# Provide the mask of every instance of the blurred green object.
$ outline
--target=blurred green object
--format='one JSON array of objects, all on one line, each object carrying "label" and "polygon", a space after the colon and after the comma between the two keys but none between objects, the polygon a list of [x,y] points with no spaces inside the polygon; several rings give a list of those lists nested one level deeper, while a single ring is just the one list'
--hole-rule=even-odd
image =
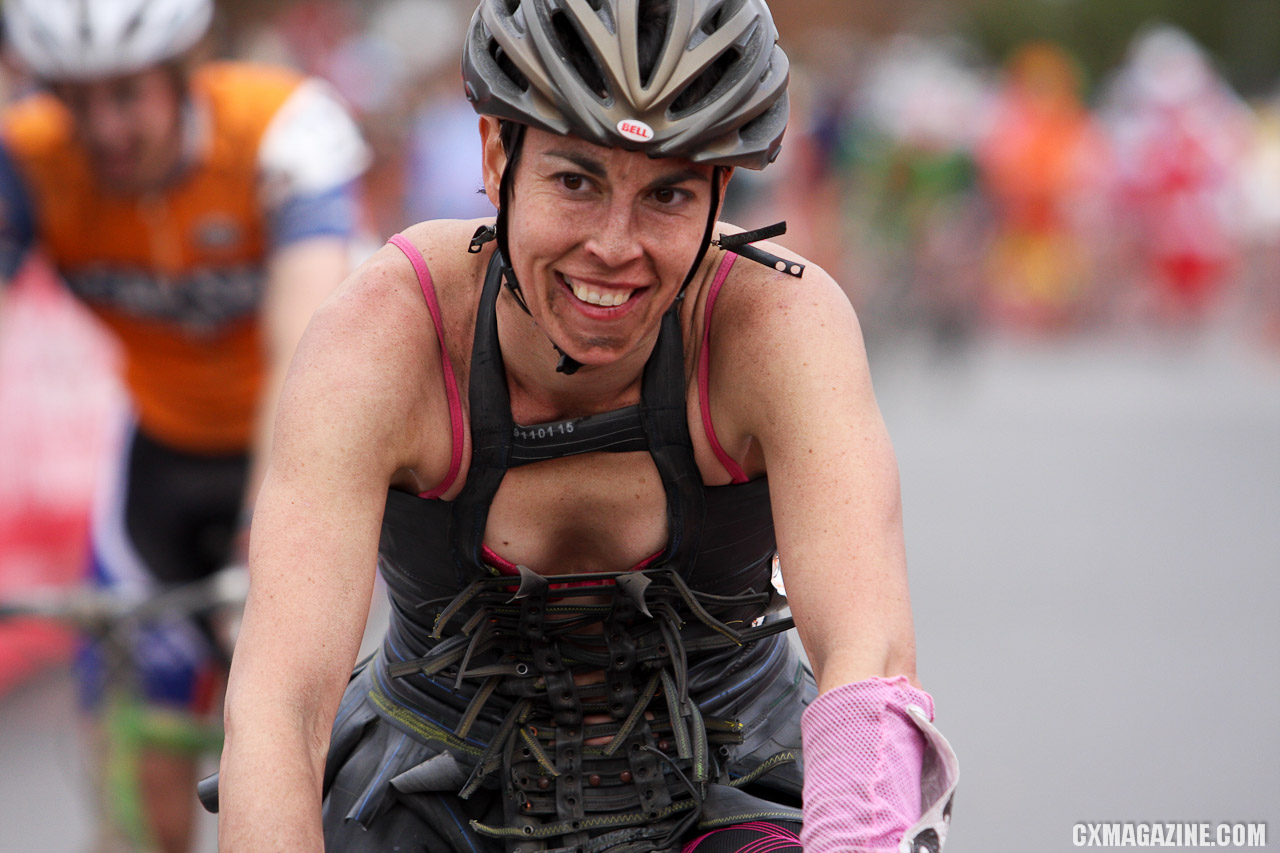
[{"label": "blurred green object", "polygon": [[93,746],[103,754],[100,774],[92,779],[99,811],[97,841],[102,849],[155,850],[141,779],[143,757],[148,752],[194,757],[218,754],[224,741],[221,718],[146,702],[132,647],[140,630],[166,620],[192,615],[203,615],[210,642],[216,643],[229,658],[248,586],[247,569],[235,564],[196,582],[160,587],[141,597],[127,597],[119,591],[87,587],[67,588],[34,588],[19,596],[0,598],[0,625],[10,620],[49,620],[79,631],[87,641],[95,642],[103,667],[103,692],[96,713],[101,721],[100,741]]},{"label": "blurred green object", "polygon": [[1100,84],[1107,71],[1119,65],[1136,31],[1155,22],[1171,23],[1185,30],[1211,53],[1215,62],[1237,90],[1248,96],[1272,92],[1280,79],[1280,0],[1234,0],[1216,3],[1205,0],[991,0],[969,0],[969,8],[958,23],[994,60],[1003,61],[1028,39],[1055,40],[1074,54],[1084,66],[1090,90]]}]

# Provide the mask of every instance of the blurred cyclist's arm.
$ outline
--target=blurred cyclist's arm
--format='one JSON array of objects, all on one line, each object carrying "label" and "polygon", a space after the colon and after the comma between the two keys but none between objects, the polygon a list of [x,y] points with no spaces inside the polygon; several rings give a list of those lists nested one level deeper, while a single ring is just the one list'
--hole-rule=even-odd
[{"label": "blurred cyclist's arm", "polygon": [[0,138],[0,320],[4,315],[4,307],[8,285],[20,267],[35,239],[33,207],[26,185],[7,150],[4,141]]},{"label": "blurred cyclist's arm", "polygon": [[[390,260],[384,252],[367,263],[314,318],[300,344],[283,391],[269,466],[257,504],[250,553],[250,593],[232,667],[225,708],[226,736],[220,782],[220,840],[222,851],[321,851],[321,784],[332,722],[358,651],[374,578],[380,523],[388,486],[397,475],[441,479],[448,467],[451,439],[433,328],[415,281],[394,283],[411,275],[403,258]],[[424,456],[440,460],[438,472],[413,467],[424,455],[423,442],[431,442]],[[437,401],[424,389],[441,388]],[[423,430],[424,419],[440,429]]]},{"label": "blurred cyclist's arm", "polygon": [[266,364],[245,507],[246,519],[250,513],[265,471],[275,416],[275,407],[293,352],[312,315],[349,272],[352,244],[359,226],[357,177],[367,165],[369,154],[354,123],[325,84],[309,79],[287,101],[264,136],[259,153],[262,199],[266,210],[272,248],[266,264],[266,279],[262,313],[263,343]]},{"label": "blurred cyclist's arm", "polygon": [[317,236],[291,242],[276,249],[268,261],[266,291],[262,308],[263,345],[265,360],[265,371],[252,450],[252,462],[245,506],[246,519],[251,512],[265,472],[275,419],[278,398],[297,345],[313,314],[336,289],[349,271],[350,249],[348,240],[335,236]]}]

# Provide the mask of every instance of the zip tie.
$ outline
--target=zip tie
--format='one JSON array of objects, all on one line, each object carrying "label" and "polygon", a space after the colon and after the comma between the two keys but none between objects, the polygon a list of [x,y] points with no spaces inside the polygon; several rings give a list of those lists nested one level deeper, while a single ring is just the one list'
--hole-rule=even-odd
[{"label": "zip tie", "polygon": [[736,254],[787,275],[797,278],[802,277],[806,268],[805,264],[787,260],[768,252],[762,250],[750,245],[745,245],[733,250]]},{"label": "zip tie", "polygon": [[788,228],[785,220],[772,225],[749,231],[727,235],[722,233],[715,242],[722,249],[730,250],[743,245],[756,242],[785,234]]}]

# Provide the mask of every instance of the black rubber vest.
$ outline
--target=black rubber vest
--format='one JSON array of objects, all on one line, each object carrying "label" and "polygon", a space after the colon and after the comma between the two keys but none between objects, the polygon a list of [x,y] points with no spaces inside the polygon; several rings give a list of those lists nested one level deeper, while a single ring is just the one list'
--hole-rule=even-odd
[{"label": "black rubber vest", "polygon": [[485,564],[481,551],[489,507],[507,469],[547,459],[600,450],[615,452],[649,450],[661,477],[667,499],[669,543],[657,564],[677,567],[692,588],[710,591],[769,589],[775,544],[767,478],[723,486],[704,486],[694,458],[686,417],[683,350],[677,304],[665,314],[656,346],[644,370],[640,405],[586,418],[522,427],[513,422],[496,325],[496,301],[502,284],[495,251],[481,297],[473,346],[469,390],[472,455],[463,490],[453,502],[429,500],[396,490],[389,491],[380,546],[380,561],[394,597],[406,603],[443,596],[496,571]]},{"label": "black rubber vest", "polygon": [[[457,792],[468,799],[482,788],[501,790],[505,817],[497,823],[473,822],[474,830],[518,852],[546,849],[668,850],[693,828],[766,816],[795,821],[798,811],[746,792],[755,783],[798,796],[799,710],[812,695],[812,684],[782,631],[789,622],[771,615],[784,603],[770,584],[775,545],[767,480],[711,488],[702,484],[687,426],[683,351],[677,306],[667,312],[643,377],[639,405],[588,418],[529,426],[514,424],[496,326],[496,301],[501,288],[500,265],[490,264],[479,305],[469,386],[472,456],[464,489],[453,502],[425,499],[392,489],[387,498],[378,561],[392,601],[391,621],[381,652],[349,692],[350,708],[375,706],[379,716],[421,744],[413,759],[446,750],[469,781],[439,774],[440,760],[392,780],[398,791]],[[572,576],[605,584],[613,604],[568,606],[574,592],[550,586],[570,576],[541,577],[525,569],[516,580],[485,564],[481,549],[490,504],[508,468],[575,453],[648,450],[665,486],[669,537],[664,553],[642,571]],[[358,711],[337,727],[331,763],[353,748]],[[587,737],[613,736],[616,753],[589,746]],[[388,776],[385,767],[367,781],[371,793]],[[582,724],[591,715],[613,717],[605,727]],[[363,806],[347,819],[370,820],[377,812]],[[582,682],[583,672],[598,672],[605,681]]]}]

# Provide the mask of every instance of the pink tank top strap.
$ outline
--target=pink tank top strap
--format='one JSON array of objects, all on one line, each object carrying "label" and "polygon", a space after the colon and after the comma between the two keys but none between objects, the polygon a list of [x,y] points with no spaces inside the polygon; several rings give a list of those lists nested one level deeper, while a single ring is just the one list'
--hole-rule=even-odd
[{"label": "pink tank top strap", "polygon": [[731,477],[734,483],[746,483],[749,478],[739,465],[725,452],[717,438],[711,418],[709,395],[709,360],[711,333],[712,314],[717,297],[728,276],[738,255],[731,252],[724,257],[713,280],[707,299],[704,311],[704,327],[698,365],[698,384],[699,404],[706,436],[714,453]]},{"label": "pink tank top strap", "polygon": [[442,316],[434,286],[428,267],[420,251],[403,235],[398,234],[391,237],[389,242],[403,252],[414,268],[429,311],[436,329],[440,347],[446,395],[449,407],[452,436],[452,451],[450,467],[443,481],[431,490],[419,494],[421,498],[438,499],[452,486],[460,471],[464,441],[462,412],[458,385],[445,342]]}]

